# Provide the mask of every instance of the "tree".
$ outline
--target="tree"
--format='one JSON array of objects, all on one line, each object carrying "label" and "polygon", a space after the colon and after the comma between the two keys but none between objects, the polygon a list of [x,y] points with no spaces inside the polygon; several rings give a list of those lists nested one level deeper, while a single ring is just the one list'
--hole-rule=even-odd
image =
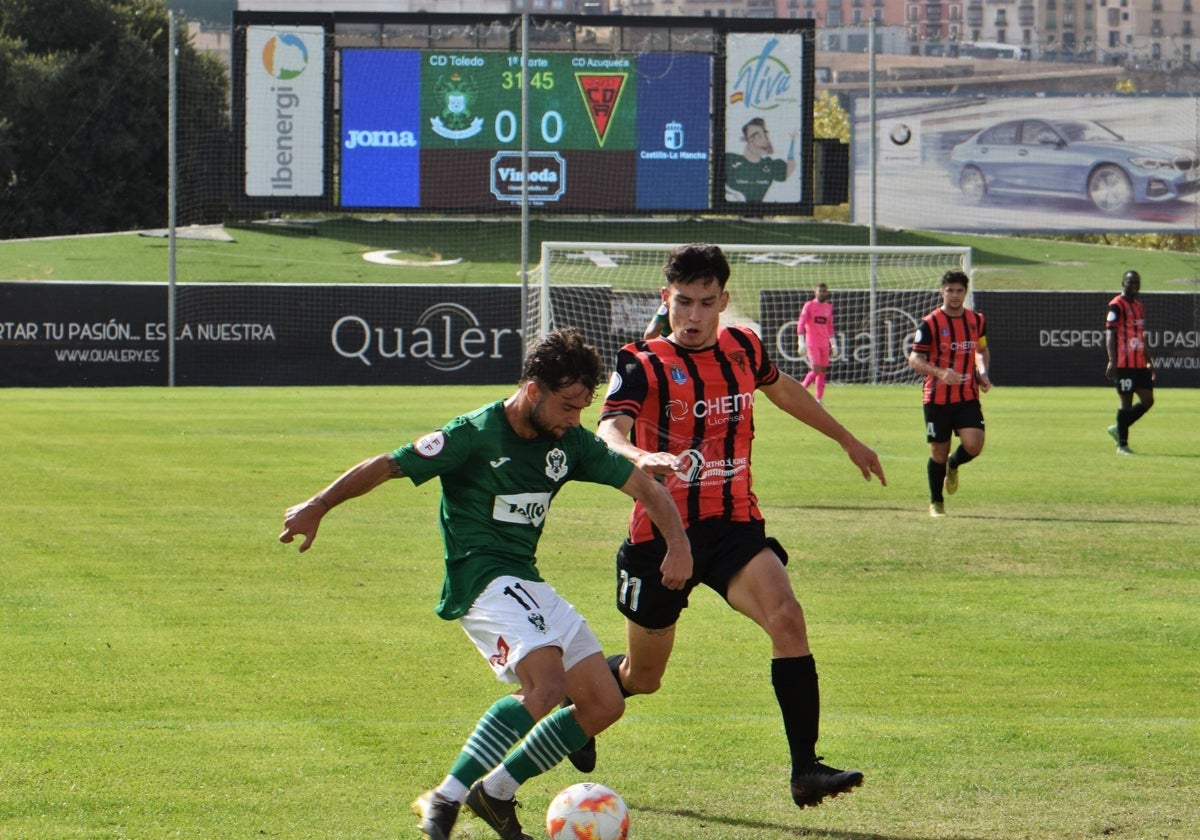
[{"label": "tree", "polygon": [[[67,234],[164,226],[167,215],[167,139],[169,19],[162,0],[0,0],[0,187],[0,237]],[[181,22],[178,39],[180,88],[188,91],[188,106],[179,108],[181,138],[228,134],[227,83],[221,62],[192,50]],[[181,179],[201,164],[192,157],[181,155]]]},{"label": "tree", "polygon": [[818,138],[837,139],[844,143],[850,143],[850,121],[849,116],[837,96],[827,91],[823,91],[814,103],[814,136]]}]

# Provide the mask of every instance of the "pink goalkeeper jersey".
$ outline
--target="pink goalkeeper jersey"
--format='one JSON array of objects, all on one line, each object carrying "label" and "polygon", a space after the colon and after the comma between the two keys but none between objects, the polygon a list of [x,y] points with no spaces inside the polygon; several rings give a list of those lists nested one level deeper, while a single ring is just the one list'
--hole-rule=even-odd
[{"label": "pink goalkeeper jersey", "polygon": [[797,324],[797,333],[804,335],[808,346],[828,347],[830,339],[834,333],[833,304],[828,301],[822,303],[814,298],[803,305]]}]

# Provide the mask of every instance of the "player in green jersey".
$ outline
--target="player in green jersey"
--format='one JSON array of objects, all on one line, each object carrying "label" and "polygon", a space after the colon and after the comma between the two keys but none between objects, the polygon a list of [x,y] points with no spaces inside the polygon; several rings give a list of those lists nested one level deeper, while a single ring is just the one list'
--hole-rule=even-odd
[{"label": "player in green jersey", "polygon": [[[287,509],[281,541],[288,544],[302,534],[301,553],[310,548],[327,511],[392,479],[408,476],[417,486],[437,476],[443,485],[439,517],[445,545],[445,576],[437,615],[458,621],[501,681],[518,684],[514,693],[494,703],[480,719],[442,783],[413,803],[428,840],[448,840],[463,801],[505,840],[528,840],[516,818],[514,795],[520,784],[552,767],[621,717],[625,704],[597,640],[584,619],[538,573],[535,552],[551,502],[568,480],[582,480],[618,488],[644,505],[670,547],[662,565],[664,581],[681,589],[692,574],[692,556],[681,519],[666,489],[579,425],[581,412],[590,405],[604,370],[599,355],[573,330],[555,330],[530,348],[516,393],[460,417],[415,442],[356,464],[314,497]],[[575,702],[558,709],[567,694]]]}]

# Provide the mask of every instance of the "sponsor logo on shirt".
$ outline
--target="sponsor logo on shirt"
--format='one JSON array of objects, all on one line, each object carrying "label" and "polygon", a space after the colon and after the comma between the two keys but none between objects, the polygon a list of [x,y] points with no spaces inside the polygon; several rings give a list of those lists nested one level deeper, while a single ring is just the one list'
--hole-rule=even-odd
[{"label": "sponsor logo on shirt", "polygon": [[707,461],[698,449],[690,449],[680,455],[675,474],[680,480],[690,484],[716,478],[722,483],[743,471],[749,466],[746,458],[721,459],[714,461]]},{"label": "sponsor logo on shirt", "polygon": [[494,521],[539,527],[543,523],[551,501],[550,493],[523,493],[494,496],[493,517]]},{"label": "sponsor logo on shirt", "polygon": [[743,419],[745,412],[752,409],[754,404],[754,395],[751,391],[736,394],[724,395],[710,399],[698,401],[690,405],[681,399],[670,400],[667,404],[667,413],[671,420],[677,422],[685,419],[689,416],[705,419],[707,425],[724,425],[734,421]]}]

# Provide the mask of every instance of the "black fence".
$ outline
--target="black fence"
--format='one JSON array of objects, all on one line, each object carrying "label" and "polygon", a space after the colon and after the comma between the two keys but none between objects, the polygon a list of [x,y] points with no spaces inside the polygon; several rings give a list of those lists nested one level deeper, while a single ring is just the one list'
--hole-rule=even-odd
[{"label": "black fence", "polygon": [[[524,339],[519,286],[400,286],[179,284],[175,336],[175,383],[179,385],[317,385],[510,384],[519,377]],[[0,282],[0,387],[159,386],[168,384],[167,288],[163,284]],[[1002,385],[1075,386],[1106,384],[1103,316],[1111,293],[976,291],[975,306],[988,317],[993,379]],[[1200,296],[1190,293],[1144,293],[1149,342],[1160,387],[1200,387]],[[917,381],[904,363],[913,335],[885,318],[876,337],[857,326],[838,335],[844,357],[832,366],[831,381],[863,380],[873,346],[881,349],[875,366],[883,381]],[[580,324],[587,336],[609,359],[619,344],[638,337],[616,321],[615,293],[605,287],[555,288],[551,303],[569,309],[576,298],[586,298],[588,312],[611,313]],[[761,329],[780,367],[795,375],[803,369],[783,342],[795,342],[791,320],[808,293],[799,290],[769,293],[775,302],[763,301]],[[906,313],[905,324],[915,324],[927,311]]]}]

